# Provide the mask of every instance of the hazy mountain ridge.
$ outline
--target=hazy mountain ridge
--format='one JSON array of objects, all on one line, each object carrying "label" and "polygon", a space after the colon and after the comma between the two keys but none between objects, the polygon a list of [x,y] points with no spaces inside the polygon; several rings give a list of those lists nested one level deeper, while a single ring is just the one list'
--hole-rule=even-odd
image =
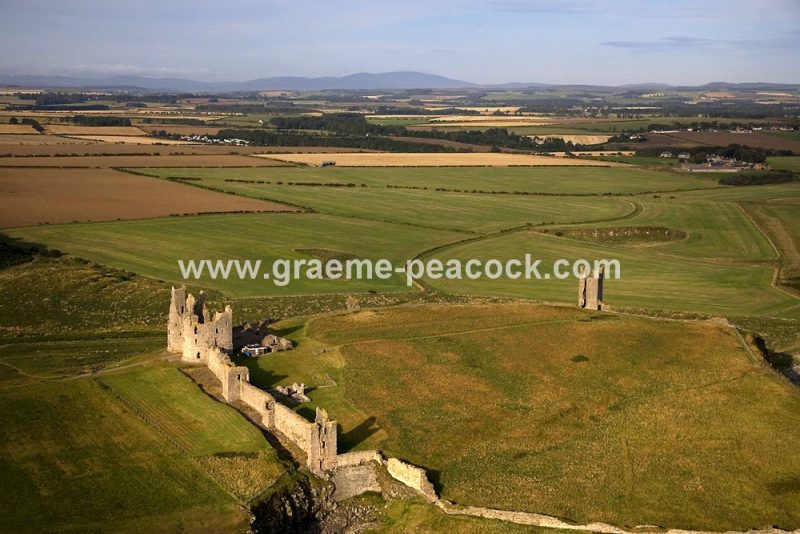
[{"label": "hazy mountain ridge", "polygon": [[155,78],[140,76],[116,76],[100,78],[69,76],[27,75],[0,75],[0,85],[25,87],[103,89],[132,89],[156,91],[209,92],[245,92],[275,90],[305,91],[344,90],[462,89],[492,89],[513,90],[536,89],[571,90],[614,90],[625,89],[635,91],[726,90],[800,90],[800,85],[758,82],[740,83],[714,82],[699,86],[676,86],[660,83],[641,83],[612,86],[589,84],[549,84],[530,82],[514,82],[499,84],[478,84],[439,75],[410,71],[399,71],[382,73],[357,73],[344,76],[309,77],[291,76],[267,77],[238,82],[231,81],[209,82],[179,78]]}]

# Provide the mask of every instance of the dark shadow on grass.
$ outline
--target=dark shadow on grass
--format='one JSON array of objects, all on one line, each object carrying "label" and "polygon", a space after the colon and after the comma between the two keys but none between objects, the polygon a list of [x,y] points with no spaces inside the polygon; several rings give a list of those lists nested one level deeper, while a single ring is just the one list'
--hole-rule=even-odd
[{"label": "dark shadow on grass", "polygon": [[277,329],[279,328],[274,328],[270,329],[271,333],[281,337],[288,337],[292,334],[303,328],[304,324],[299,324],[293,326]]},{"label": "dark shadow on grass", "polygon": [[251,358],[244,356],[234,357],[235,365],[241,365],[248,368],[250,376],[250,381],[253,385],[262,389],[267,389],[272,387],[284,379],[288,378],[288,375],[283,375],[277,374],[263,368],[258,365],[258,358]]},{"label": "dark shadow on grass", "polygon": [[800,476],[794,476],[790,477],[787,477],[767,483],[768,492],[773,495],[782,495],[790,493],[795,493],[800,495]]},{"label": "dark shadow on grass", "polygon": [[441,481],[441,471],[438,470],[426,469],[427,476],[429,480],[433,485],[437,495],[442,495],[444,488],[444,486]]},{"label": "dark shadow on grass", "polygon": [[375,416],[370,416],[358,425],[346,432],[339,434],[337,441],[342,451],[348,451],[366,440],[371,436],[378,432],[380,428],[376,423],[377,420]]}]

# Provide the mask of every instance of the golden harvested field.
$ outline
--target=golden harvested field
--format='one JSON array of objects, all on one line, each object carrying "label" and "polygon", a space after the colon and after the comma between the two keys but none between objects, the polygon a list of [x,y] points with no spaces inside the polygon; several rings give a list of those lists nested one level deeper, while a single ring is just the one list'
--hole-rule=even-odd
[{"label": "golden harvested field", "polygon": [[[549,139],[558,138],[562,139],[566,142],[572,142],[573,144],[590,145],[605,143],[610,139],[611,135],[594,135],[572,134],[558,134],[554,135],[548,134],[545,137]],[[535,137],[534,135],[529,137]]]},{"label": "golden harvested field", "polygon": [[29,167],[104,168],[137,167],[255,167],[284,166],[288,164],[277,160],[239,155],[222,155],[211,154],[207,155],[158,155],[148,156],[124,155],[73,157],[65,156],[35,157],[0,157],[0,167]]},{"label": "golden harvested field", "polygon": [[67,138],[54,135],[40,135],[18,134],[0,134],[0,146],[15,145],[42,145],[87,144],[90,142],[84,140]]},{"label": "golden harvested field", "polygon": [[482,115],[478,116],[470,115],[453,115],[449,116],[436,117],[429,122],[430,125],[441,125],[453,127],[471,126],[490,127],[525,126],[536,126],[553,124],[552,118],[531,116],[508,116],[500,117],[489,115]]},{"label": "golden harvested field", "polygon": [[[482,115],[490,115],[498,111],[505,113],[514,113],[521,108],[518,106],[488,106],[490,107],[482,106],[452,106],[456,109],[468,111],[474,111],[478,112]],[[444,109],[451,109],[447,106],[426,106],[427,110],[436,111]]]},{"label": "golden harvested field", "polygon": [[45,126],[45,132],[57,135],[101,135],[124,136],[130,135],[139,136],[144,135],[144,132],[138,128],[130,126],[112,127],[96,127],[72,125],[50,124]]},{"label": "golden harvested field", "polygon": [[193,142],[145,136],[111,135],[73,135],[74,138],[105,143],[115,143],[145,145],[179,145],[198,144]]},{"label": "golden harvested field", "polygon": [[255,199],[224,194],[164,180],[139,176],[107,169],[4,169],[0,174],[0,203],[4,208],[0,213],[0,227],[4,228],[48,224],[162,217],[179,214],[222,212],[295,211],[295,208]]},{"label": "golden harvested field", "polygon": [[40,134],[29,125],[15,124],[0,124],[0,134]]},{"label": "golden harvested field", "polygon": [[[620,155],[627,156],[631,156],[635,155],[635,151],[575,151],[570,154],[577,156],[615,156]],[[552,152],[551,155],[562,158],[567,157],[566,152]]]},{"label": "golden harvested field", "polygon": [[494,167],[515,166],[625,166],[606,162],[568,159],[524,154],[489,153],[341,153],[334,156],[319,154],[279,154],[261,155],[257,157],[316,166],[322,161],[331,160],[336,162],[336,166],[345,167],[429,167],[490,166]]},{"label": "golden harvested field", "polygon": [[170,118],[187,119],[193,119],[205,121],[213,121],[225,118],[225,116],[217,114],[210,114],[208,115],[192,113],[194,114],[188,114],[177,112],[173,109],[165,110],[159,110],[151,108],[147,108],[138,111],[136,115],[140,117],[144,116],[147,117],[156,117],[166,119]]}]

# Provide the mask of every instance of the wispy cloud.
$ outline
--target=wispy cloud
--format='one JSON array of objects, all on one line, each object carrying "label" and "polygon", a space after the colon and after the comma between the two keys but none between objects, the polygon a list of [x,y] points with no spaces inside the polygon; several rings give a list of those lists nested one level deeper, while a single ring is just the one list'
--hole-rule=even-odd
[{"label": "wispy cloud", "polygon": [[722,42],[712,39],[693,37],[667,37],[656,41],[608,41],[600,43],[601,45],[619,48],[632,49],[649,49],[666,50],[704,47],[713,46]]}]

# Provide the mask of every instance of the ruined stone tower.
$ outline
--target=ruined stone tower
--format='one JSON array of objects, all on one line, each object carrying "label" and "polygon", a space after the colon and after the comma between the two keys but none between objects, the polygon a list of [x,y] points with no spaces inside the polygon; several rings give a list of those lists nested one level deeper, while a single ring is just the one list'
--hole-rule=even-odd
[{"label": "ruined stone tower", "polygon": [[578,307],[593,310],[602,310],[603,306],[603,268],[595,270],[593,274],[587,269],[582,270],[579,283]]},{"label": "ruined stone tower", "polygon": [[310,445],[308,453],[307,464],[312,471],[322,472],[336,468],[337,462],[337,422],[330,419],[327,411],[317,406],[314,426],[312,432]]},{"label": "ruined stone tower", "polygon": [[205,294],[201,291],[198,298],[186,293],[185,287],[173,288],[169,313],[168,328],[168,351],[182,353],[182,360],[190,362],[207,363],[209,350],[213,347],[229,351],[233,349],[232,332],[232,309],[228,305],[223,312],[214,312],[213,318],[205,306]]}]

